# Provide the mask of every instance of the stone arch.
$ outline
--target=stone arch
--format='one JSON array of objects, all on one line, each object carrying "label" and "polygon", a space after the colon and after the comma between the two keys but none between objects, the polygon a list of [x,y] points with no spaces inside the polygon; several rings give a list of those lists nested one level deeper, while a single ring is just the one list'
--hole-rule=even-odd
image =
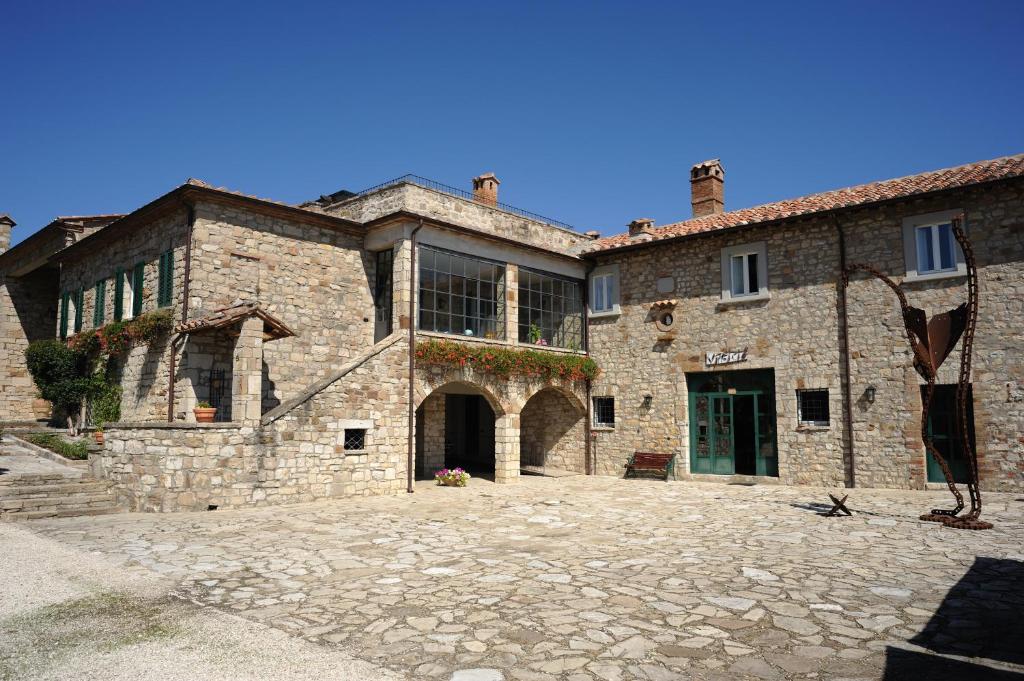
[{"label": "stone arch", "polygon": [[463,394],[468,393],[478,394],[486,400],[497,418],[510,412],[506,399],[502,399],[486,386],[467,380],[457,379],[459,380],[446,380],[435,383],[431,381],[417,381],[415,392],[415,405],[417,410],[429,396],[438,393],[450,392]]},{"label": "stone arch", "polygon": [[583,400],[569,388],[554,383],[540,387],[526,399],[519,414],[520,426],[519,440],[521,468],[530,473],[548,474],[552,470],[584,473],[586,464],[585,440],[586,436],[586,411]]}]

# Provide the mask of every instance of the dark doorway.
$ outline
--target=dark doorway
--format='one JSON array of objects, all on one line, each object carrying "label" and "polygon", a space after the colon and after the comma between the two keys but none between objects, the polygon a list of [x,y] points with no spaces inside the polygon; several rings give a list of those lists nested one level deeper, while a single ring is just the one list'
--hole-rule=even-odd
[{"label": "dark doorway", "polygon": [[753,395],[737,395],[733,401],[733,409],[735,449],[735,473],[742,475],[756,475],[756,456],[757,450],[755,430],[755,401]]},{"label": "dark doorway", "polygon": [[486,400],[478,395],[448,394],[445,398],[445,466],[449,468],[460,467],[471,473],[493,474],[495,469],[494,460],[495,414]]},{"label": "dark doorway", "polygon": [[[957,483],[966,483],[969,477],[967,458],[962,445],[961,423],[956,403],[956,384],[942,384],[936,385],[928,415],[928,432],[933,444],[946,461]],[[975,440],[973,408],[973,398],[971,386],[967,386],[967,436],[973,448]],[[946,482],[941,468],[932,455],[927,453],[927,474],[928,482]],[[922,399],[927,388],[922,386]]]}]

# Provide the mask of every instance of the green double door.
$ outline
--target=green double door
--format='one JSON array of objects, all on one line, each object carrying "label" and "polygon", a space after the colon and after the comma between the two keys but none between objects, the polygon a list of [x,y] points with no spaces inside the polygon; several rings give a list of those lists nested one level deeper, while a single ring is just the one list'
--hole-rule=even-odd
[{"label": "green double door", "polygon": [[690,392],[690,436],[691,472],[730,475],[736,474],[764,476],[778,476],[778,463],[775,436],[775,413],[773,396],[765,392],[754,390],[743,391],[733,390],[724,392]]}]

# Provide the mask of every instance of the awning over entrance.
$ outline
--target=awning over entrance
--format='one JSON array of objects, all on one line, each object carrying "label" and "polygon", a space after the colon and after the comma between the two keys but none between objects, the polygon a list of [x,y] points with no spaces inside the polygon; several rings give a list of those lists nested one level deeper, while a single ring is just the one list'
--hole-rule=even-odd
[{"label": "awning over entrance", "polygon": [[195,318],[177,326],[174,332],[194,334],[213,331],[230,327],[250,317],[257,317],[263,321],[263,341],[265,342],[297,335],[280,320],[264,310],[256,301],[241,301],[224,308],[219,309],[207,315]]}]

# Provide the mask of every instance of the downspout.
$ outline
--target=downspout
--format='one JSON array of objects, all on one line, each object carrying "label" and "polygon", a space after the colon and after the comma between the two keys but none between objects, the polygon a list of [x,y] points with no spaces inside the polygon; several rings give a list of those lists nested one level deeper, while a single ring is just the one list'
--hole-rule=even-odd
[{"label": "downspout", "polygon": [[407,493],[414,493],[415,416],[415,337],[417,266],[416,260],[417,248],[417,233],[423,226],[423,221],[421,217],[417,226],[412,231],[410,235],[411,250],[410,254],[409,293],[408,338],[409,387],[408,398],[408,432],[407,455]]},{"label": "downspout", "polygon": [[[585,382],[585,420],[585,475],[594,475],[594,469],[592,453],[592,434],[591,430],[592,420],[592,400],[591,395],[592,381],[588,377]],[[586,267],[583,291],[583,348],[585,353],[589,358],[589,342],[590,338],[589,329],[589,279],[590,275],[596,267],[596,262],[590,261]]]},{"label": "downspout", "polygon": [[[188,320],[188,311],[190,288],[191,255],[195,218],[195,208],[192,202],[183,201],[187,208],[186,248],[185,250],[182,295],[182,305],[181,324],[185,324]],[[167,422],[174,422],[175,394],[174,386],[176,370],[176,358],[179,342],[184,336],[180,334],[172,338],[168,380],[168,401]]]},{"label": "downspout", "polygon": [[842,340],[841,356],[843,415],[843,425],[847,441],[848,453],[846,464],[846,486],[850,488],[855,487],[855,461],[851,382],[848,315],[847,304],[847,286],[848,282],[846,273],[847,263],[845,238],[844,233],[837,216],[833,215],[833,222],[835,226],[838,238],[839,256],[839,279],[837,283],[839,310]]}]

